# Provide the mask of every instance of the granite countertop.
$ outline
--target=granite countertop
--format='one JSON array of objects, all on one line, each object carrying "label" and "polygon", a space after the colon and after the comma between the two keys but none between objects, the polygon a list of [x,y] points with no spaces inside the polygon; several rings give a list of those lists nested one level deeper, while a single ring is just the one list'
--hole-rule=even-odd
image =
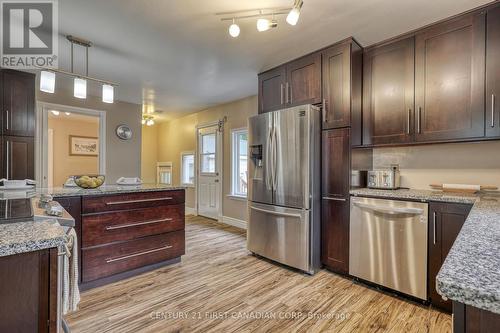
[{"label": "granite countertop", "polygon": [[40,222],[20,222],[16,223],[0,224],[0,257],[40,250],[50,248],[57,247],[65,243],[66,236],[63,227],[50,221],[44,221]]},{"label": "granite countertop", "polygon": [[141,184],[143,185],[133,186],[129,185],[125,186],[115,185],[104,185],[96,189],[84,189],[77,187],[64,187],[42,188],[37,188],[36,191],[39,194],[49,194],[54,197],[75,196],[100,195],[105,194],[117,194],[121,193],[144,192],[150,192],[170,190],[182,190],[186,187],[178,187],[159,184]]},{"label": "granite countertop", "polygon": [[351,195],[395,199],[430,201],[473,204],[471,211],[436,278],[437,290],[441,295],[453,300],[485,310],[500,314],[500,194],[481,194],[477,195],[465,194],[452,194],[428,190],[387,190],[355,189],[350,191]]}]

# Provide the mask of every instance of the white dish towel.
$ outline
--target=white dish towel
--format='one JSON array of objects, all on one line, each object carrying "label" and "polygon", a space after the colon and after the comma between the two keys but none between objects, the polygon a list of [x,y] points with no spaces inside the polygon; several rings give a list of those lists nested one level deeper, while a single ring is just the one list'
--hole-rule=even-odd
[{"label": "white dish towel", "polygon": [[67,240],[65,246],[67,255],[64,256],[64,265],[63,288],[63,314],[65,314],[76,311],[78,309],[78,305],[80,301],[80,295],[78,285],[78,246],[76,233],[74,228],[69,228],[67,232]]}]

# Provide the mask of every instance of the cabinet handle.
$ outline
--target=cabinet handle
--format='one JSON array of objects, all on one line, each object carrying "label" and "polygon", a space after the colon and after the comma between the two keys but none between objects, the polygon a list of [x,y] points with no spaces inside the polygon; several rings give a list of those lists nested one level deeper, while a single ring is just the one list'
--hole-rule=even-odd
[{"label": "cabinet handle", "polygon": [[322,197],[323,200],[337,201],[341,201],[344,202],[348,200],[344,198],[325,197]]},{"label": "cabinet handle", "polygon": [[10,111],[6,110],[6,129],[9,130],[9,112]]},{"label": "cabinet handle", "polygon": [[7,141],[6,144],[6,178],[9,179],[9,173],[10,175],[9,169],[10,171],[10,141]]},{"label": "cabinet handle", "polygon": [[168,249],[172,248],[173,246],[168,245],[162,247],[150,250],[127,255],[120,257],[112,258],[108,258],[105,260],[107,264],[108,263],[112,263],[112,262],[124,260],[138,256],[142,256],[143,255],[152,253]]},{"label": "cabinet handle", "polygon": [[436,212],[433,212],[433,243],[435,246],[436,242]]},{"label": "cabinet handle", "polygon": [[417,123],[417,131],[420,135],[421,131],[421,114],[422,108],[420,107],[418,108]]},{"label": "cabinet handle", "polygon": [[491,127],[493,128],[495,125],[494,115],[495,107],[495,96],[492,92],[491,97]]},{"label": "cabinet handle", "polygon": [[150,202],[166,200],[171,200],[174,198],[170,197],[163,197],[165,198],[160,198],[142,199],[132,200],[120,201],[116,201],[106,202],[106,205],[116,205],[134,203]]},{"label": "cabinet handle", "polygon": [[140,222],[127,224],[123,224],[114,226],[106,226],[105,230],[109,231],[110,230],[114,230],[127,228],[131,227],[144,225],[153,224],[164,222],[172,221],[172,218],[164,218],[166,219],[149,220],[151,221]]},{"label": "cabinet handle", "polygon": [[283,91],[283,87],[284,89],[283,83],[280,83],[280,104],[283,105],[284,103],[283,94],[284,96]]},{"label": "cabinet handle", "polygon": [[323,118],[323,122],[326,123],[328,122],[327,117],[327,113],[326,106],[327,104],[326,99],[323,99],[322,108]]},{"label": "cabinet handle", "polygon": [[411,114],[411,108],[408,109],[407,122],[407,134],[410,134],[410,130]]},{"label": "cabinet handle", "polygon": [[293,93],[292,89],[291,84],[288,85],[289,91],[289,103],[292,103],[293,97]]},{"label": "cabinet handle", "polygon": [[286,82],[285,95],[285,103],[289,103],[289,84],[290,83]]}]

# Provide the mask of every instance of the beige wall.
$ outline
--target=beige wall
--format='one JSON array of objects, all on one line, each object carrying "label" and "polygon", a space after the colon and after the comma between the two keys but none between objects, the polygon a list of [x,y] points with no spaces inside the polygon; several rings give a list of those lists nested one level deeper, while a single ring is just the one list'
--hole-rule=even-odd
[{"label": "beige wall", "polygon": [[[212,107],[203,111],[180,118],[169,121],[158,125],[158,161],[173,163],[173,185],[180,185],[180,154],[184,151],[196,151],[196,125],[218,120],[226,116],[227,120],[224,130],[223,139],[223,200],[222,204],[224,216],[242,220],[246,220],[247,216],[246,201],[236,199],[228,197],[230,193],[231,161],[231,130],[239,128],[247,127],[247,118],[257,114],[257,96],[252,96],[229,103]],[[186,205],[189,207],[195,207],[195,192],[193,187],[186,190]]]},{"label": "beige wall", "polygon": [[376,148],[373,152],[373,167],[376,169],[389,167],[393,163],[399,164],[401,171],[401,186],[419,189],[429,189],[429,183],[456,183],[490,185],[497,185],[500,189],[500,141],[492,141],[490,142],[464,143],[454,143],[408,147],[388,148]]},{"label": "beige wall", "polygon": [[98,156],[70,156],[69,151],[69,135],[98,137],[99,128],[97,120],[88,120],[65,118],[55,118],[49,117],[48,124],[49,129],[53,130],[53,184],[55,186],[62,186],[66,180],[70,175],[93,174],[98,174]]},{"label": "beige wall", "polygon": [[[131,177],[139,177],[141,173],[141,119],[142,109],[140,105],[117,101],[112,104],[103,103],[100,97],[92,96],[88,96],[87,99],[78,99],[73,96],[71,91],[68,91],[56,86],[56,93],[52,94],[41,92],[37,89],[36,97],[38,102],[44,102],[91,109],[103,111],[106,111],[106,181],[109,183],[115,182],[120,176]],[[132,140],[124,141],[118,138],[115,133],[116,127],[121,124],[126,124],[131,128],[133,135]]]},{"label": "beige wall", "polygon": [[142,125],[142,134],[141,165],[141,178],[144,183],[156,183],[156,164],[158,160],[158,130],[159,126],[150,126]]}]

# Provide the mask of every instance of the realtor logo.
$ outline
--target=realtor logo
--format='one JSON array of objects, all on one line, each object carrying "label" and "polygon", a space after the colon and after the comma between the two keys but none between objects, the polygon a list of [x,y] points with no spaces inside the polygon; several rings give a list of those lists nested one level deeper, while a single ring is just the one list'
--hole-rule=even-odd
[{"label": "realtor logo", "polygon": [[57,0],[40,0],[22,1],[2,0],[1,3],[1,66],[9,68],[26,69],[40,67],[57,67],[57,44],[58,40],[57,25]]}]

